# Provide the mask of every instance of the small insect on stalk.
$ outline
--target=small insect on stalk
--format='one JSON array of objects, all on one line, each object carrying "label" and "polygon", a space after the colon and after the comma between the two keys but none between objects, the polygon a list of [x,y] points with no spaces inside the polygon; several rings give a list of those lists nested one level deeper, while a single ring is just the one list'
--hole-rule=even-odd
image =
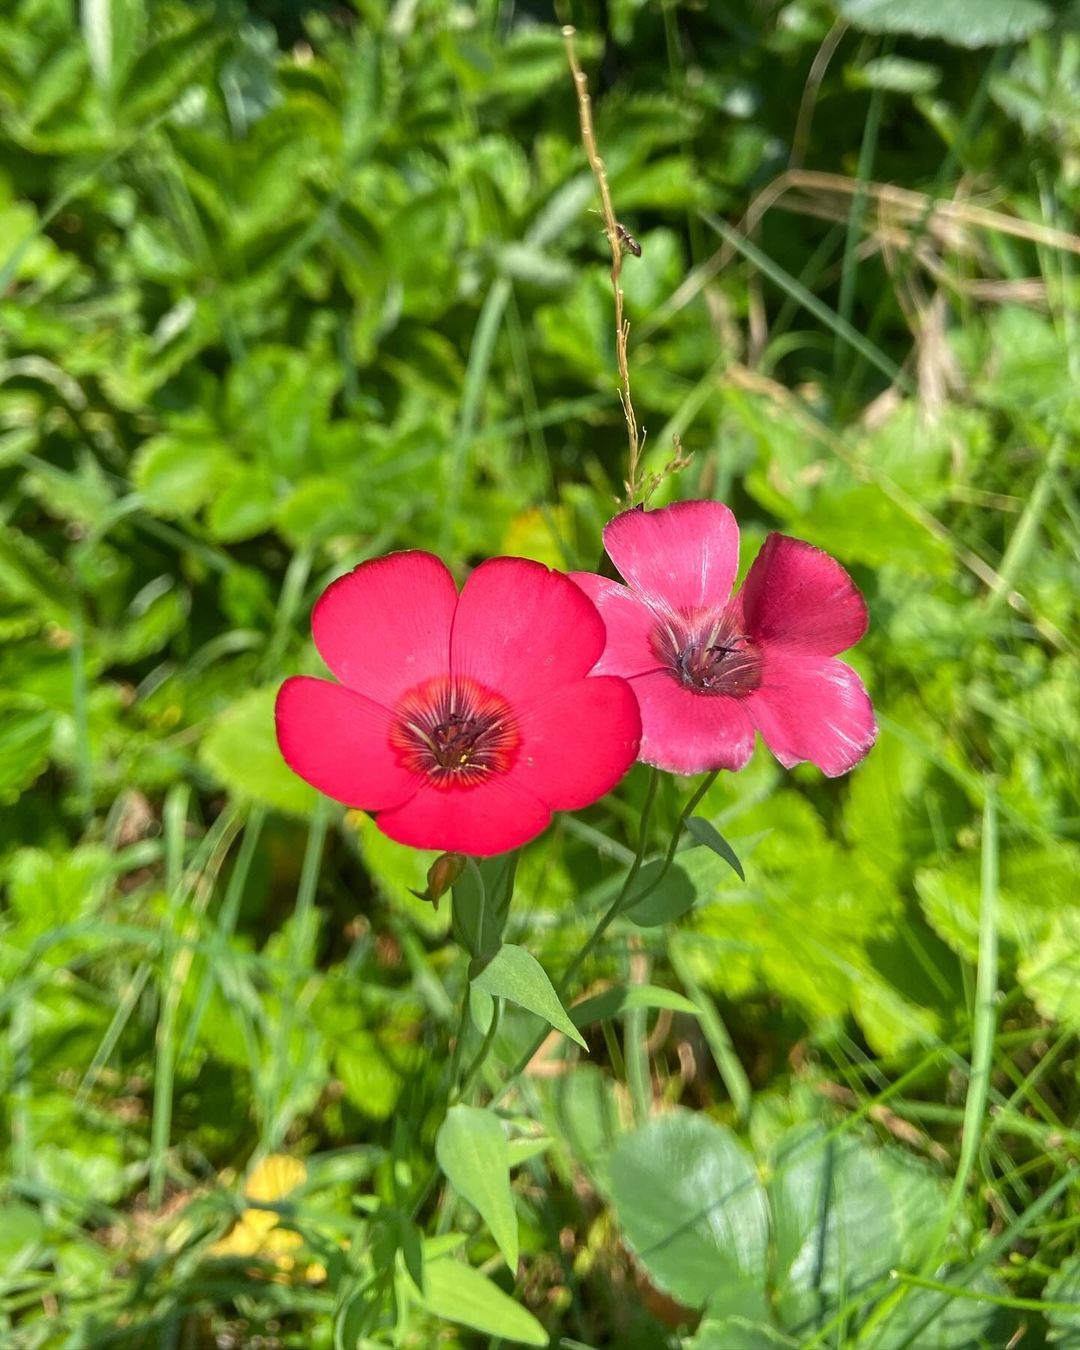
[{"label": "small insect on stalk", "polygon": [[619,239],[623,246],[634,256],[640,258],[642,255],[642,249],[640,245],[621,222],[616,221],[615,226],[616,232]]}]

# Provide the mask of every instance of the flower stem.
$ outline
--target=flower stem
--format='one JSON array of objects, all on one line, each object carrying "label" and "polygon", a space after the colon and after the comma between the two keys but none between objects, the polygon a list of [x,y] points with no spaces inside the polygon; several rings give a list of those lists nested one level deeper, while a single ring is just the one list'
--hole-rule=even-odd
[{"label": "flower stem", "polygon": [[663,881],[673,862],[681,835],[687,821],[717,777],[721,770],[714,770],[708,774],[686,803],[670,840],[663,864],[657,876],[635,899],[638,903],[654,891]]},{"label": "flower stem", "polygon": [[[602,917],[596,928],[571,962],[557,988],[562,999],[574,977],[622,909],[644,861],[648,845],[648,825],[659,779],[658,770],[652,769],[642,813],[637,852],[619,893]],[[717,777],[719,769],[707,775],[685,804],[672,834],[659,875],[635,898],[636,902],[645,898],[661,883],[671,866],[686,822]],[[511,1073],[494,1097],[492,1106],[502,1098],[539,1049],[548,1034],[546,1030],[540,1032],[515,1065]]]},{"label": "flower stem", "polygon": [[478,1051],[462,1077],[460,1085],[452,1094],[451,1104],[464,1099],[487,1057],[495,1038],[501,1018],[502,1006],[502,999],[497,997],[493,1001],[493,1008],[491,1020]]},{"label": "flower stem", "polygon": [[558,990],[560,997],[564,995],[572,980],[618,914],[641,868],[648,845],[648,827],[659,781],[659,772],[651,767],[649,781],[642,809],[638,845],[634,858],[620,891],[582,948],[578,951],[561,979]]},{"label": "flower stem", "polygon": [[449,1074],[449,1083],[448,1096],[451,1102],[455,1099],[455,1094],[464,1041],[468,1030],[469,1014],[469,988],[467,984],[463,992],[459,1017],[452,1051]]}]

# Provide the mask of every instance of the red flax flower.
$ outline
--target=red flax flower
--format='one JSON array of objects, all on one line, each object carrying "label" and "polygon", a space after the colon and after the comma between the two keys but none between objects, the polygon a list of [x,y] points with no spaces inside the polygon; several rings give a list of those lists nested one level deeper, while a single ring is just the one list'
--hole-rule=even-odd
[{"label": "red flax flower", "polygon": [[607,628],[607,645],[595,671],[622,675],[630,680],[640,706],[643,727],[641,760],[680,774],[744,767],[753,751],[755,728],[785,768],[808,759],[830,777],[849,771],[870,749],[878,733],[872,707],[860,678],[835,656],[860,640],[868,625],[865,604],[850,577],[832,557],[809,544],[775,533],[768,536],[737,595],[731,595],[738,564],[739,529],[730,510],[719,502],[689,501],[651,512],[635,509],[615,517],[603,531],[607,551],[627,586],[584,572],[573,577],[598,608]]},{"label": "red flax flower", "polygon": [[621,677],[589,675],[605,644],[604,626],[594,607],[570,579],[531,560],[495,558],[476,567],[459,596],[450,572],[437,557],[422,551],[405,551],[363,563],[328,587],[315,606],[312,622],[315,645],[340,684],[303,676],[286,679],[277,697],[276,720],[280,750],[291,769],[328,796],[374,813],[377,825],[388,837],[412,846],[486,856],[518,847],[544,830],[554,809],[580,809],[613,788],[637,757],[641,723],[632,690]]}]

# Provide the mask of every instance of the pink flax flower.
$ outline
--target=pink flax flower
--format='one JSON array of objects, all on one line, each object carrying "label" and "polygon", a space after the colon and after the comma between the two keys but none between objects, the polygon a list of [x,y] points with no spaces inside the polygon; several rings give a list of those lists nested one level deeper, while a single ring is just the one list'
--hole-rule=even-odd
[{"label": "pink flax flower", "polygon": [[868,626],[865,604],[850,577],[829,555],[806,543],[774,533],[767,538],[737,595],[731,594],[738,563],[739,530],[730,509],[715,501],[688,501],[654,511],[630,510],[610,521],[603,534],[607,551],[627,585],[587,573],[572,575],[599,610],[607,630],[607,645],[595,671],[625,676],[637,694],[643,725],[641,760],[681,775],[716,769],[740,770],[751,757],[756,729],[785,768],[809,759],[830,777],[849,771],[873,746],[877,730],[871,703],[858,674],[834,657],[859,641]]},{"label": "pink flax flower", "polygon": [[518,847],[546,828],[555,809],[580,809],[611,790],[633,763],[639,746],[640,720],[633,692],[621,677],[589,675],[605,644],[604,626],[594,607],[570,579],[530,560],[495,558],[476,567],[459,595],[449,571],[437,557],[422,551],[405,551],[363,563],[328,587],[315,606],[312,622],[315,645],[338,682],[301,676],[286,679],[277,697],[277,739],[285,760],[295,772],[329,797],[373,813],[382,833],[409,846],[487,856]]}]

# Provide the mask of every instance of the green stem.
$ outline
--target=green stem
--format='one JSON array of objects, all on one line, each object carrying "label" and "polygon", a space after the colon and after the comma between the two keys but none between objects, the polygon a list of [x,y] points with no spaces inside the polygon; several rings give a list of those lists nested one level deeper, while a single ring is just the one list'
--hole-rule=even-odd
[{"label": "green stem", "polygon": [[[657,771],[653,769],[642,810],[641,825],[637,852],[621,889],[589,938],[571,962],[558,987],[559,997],[563,998],[572,980],[621,910],[642,865],[648,844],[648,825],[659,777]],[[718,775],[717,770],[708,774],[684,806],[671,838],[660,873],[634,900],[638,902],[650,894],[663,880],[673,861],[685,823]],[[540,1048],[548,1033],[546,1029],[541,1031],[518,1061],[507,1079],[494,1097],[492,1105],[500,1100]]]},{"label": "green stem", "polygon": [[448,1097],[451,1103],[455,1098],[455,1087],[457,1082],[463,1047],[468,1028],[469,1016],[469,985],[466,984],[463,994],[456,1032],[450,1061]]},{"label": "green stem", "polygon": [[622,887],[593,932],[575,956],[560,981],[559,990],[560,998],[564,994],[580,968],[598,944],[607,929],[617,916],[641,868],[648,845],[648,826],[659,781],[659,772],[652,767],[642,810],[638,845],[635,856]]},{"label": "green stem", "polygon": [[491,1020],[477,1053],[463,1075],[458,1089],[452,1095],[452,1102],[464,1100],[476,1077],[486,1060],[496,1036],[501,1017],[503,1003],[501,998],[496,997],[493,1001],[493,1010]]}]

